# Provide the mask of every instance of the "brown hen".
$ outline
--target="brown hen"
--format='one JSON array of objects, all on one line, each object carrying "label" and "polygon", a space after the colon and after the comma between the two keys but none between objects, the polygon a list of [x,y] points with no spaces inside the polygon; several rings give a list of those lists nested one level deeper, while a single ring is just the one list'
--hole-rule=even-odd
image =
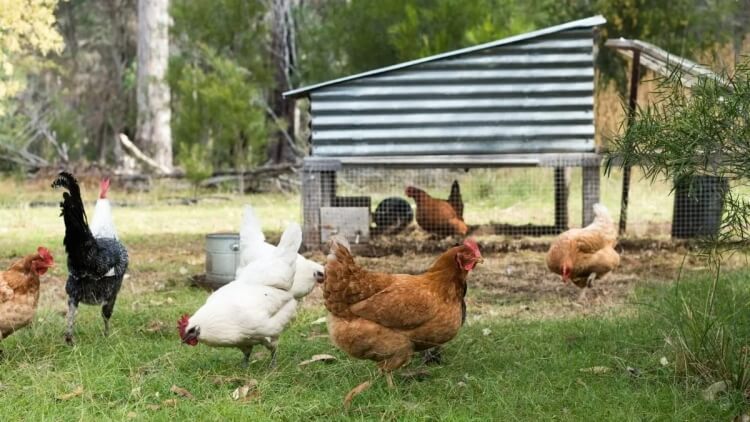
[{"label": "brown hen", "polygon": [[444,344],[456,336],[462,324],[467,275],[482,259],[478,246],[473,239],[464,240],[463,245],[451,248],[440,256],[425,273],[418,275],[394,274],[371,272],[356,264],[344,240],[334,239],[326,262],[323,286],[325,305],[329,312],[328,327],[331,339],[338,348],[356,358],[373,360],[386,375],[389,385],[393,385],[390,372],[407,364],[413,353]]},{"label": "brown hen", "polygon": [[454,181],[449,200],[445,200],[434,198],[421,189],[412,186],[408,186],[405,191],[406,195],[414,199],[416,204],[416,220],[420,227],[426,231],[438,235],[443,236],[458,235],[465,236],[468,231],[468,227],[463,220],[463,203],[457,181]]},{"label": "brown hen", "polygon": [[7,337],[17,330],[29,324],[33,319],[38,304],[40,283],[39,277],[46,273],[47,269],[54,265],[54,260],[47,248],[39,247],[37,253],[28,255],[12,263],[6,271],[0,272],[0,340]]},{"label": "brown hen", "polygon": [[607,274],[619,265],[620,257],[614,248],[617,241],[617,229],[608,212],[607,208],[600,204],[594,204],[595,217],[593,222],[584,228],[568,230],[560,235],[552,244],[547,254],[546,261],[548,268],[553,272],[561,275],[564,282],[572,281],[576,285],[582,288],[591,286],[592,281]]}]

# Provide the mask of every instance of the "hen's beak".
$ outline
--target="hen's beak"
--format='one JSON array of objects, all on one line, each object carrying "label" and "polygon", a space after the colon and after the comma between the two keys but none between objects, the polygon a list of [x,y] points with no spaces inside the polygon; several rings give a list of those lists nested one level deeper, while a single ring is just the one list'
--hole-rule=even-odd
[{"label": "hen's beak", "polygon": [[480,256],[476,262],[478,263],[476,264],[480,264],[484,263],[484,258]]}]

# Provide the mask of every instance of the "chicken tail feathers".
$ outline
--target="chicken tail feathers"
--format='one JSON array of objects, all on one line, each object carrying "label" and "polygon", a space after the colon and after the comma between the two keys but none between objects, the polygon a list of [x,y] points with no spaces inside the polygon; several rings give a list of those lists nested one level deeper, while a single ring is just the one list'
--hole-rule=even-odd
[{"label": "chicken tail feathers", "polygon": [[450,194],[447,201],[453,208],[456,212],[459,218],[463,221],[463,203],[461,194],[460,190],[460,186],[457,180],[454,180],[452,184]]},{"label": "chicken tail feathers", "polygon": [[258,253],[261,249],[261,244],[265,242],[265,237],[262,231],[261,223],[256,215],[252,206],[246,205],[244,209],[243,217],[240,230],[240,247],[241,267],[246,265],[256,259]]},{"label": "chicken tail feathers", "polygon": [[302,238],[302,232],[299,224],[293,222],[288,225],[281,238],[275,252],[291,265],[294,265],[297,258],[297,254],[301,244]]},{"label": "chicken tail feathers", "polygon": [[617,238],[617,228],[606,206],[600,203],[597,203],[593,205],[594,216],[595,215],[593,223],[591,225],[597,227],[607,233],[607,236],[613,240]]},{"label": "chicken tail feathers", "polygon": [[61,210],[61,215],[64,219],[66,230],[64,241],[65,247],[69,254],[75,250],[80,250],[83,245],[90,241],[93,241],[93,236],[90,230],[83,202],[80,193],[80,188],[76,179],[69,173],[65,172],[61,172],[51,185],[54,188],[62,188],[68,191],[63,193],[63,200],[60,204]]}]

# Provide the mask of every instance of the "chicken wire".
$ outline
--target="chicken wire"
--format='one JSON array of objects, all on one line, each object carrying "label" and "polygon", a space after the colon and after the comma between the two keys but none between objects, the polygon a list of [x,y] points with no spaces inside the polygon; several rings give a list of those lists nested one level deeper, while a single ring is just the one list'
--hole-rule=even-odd
[{"label": "chicken wire", "polygon": [[[583,216],[583,167],[560,167],[557,176],[555,167],[524,167],[456,169],[399,169],[376,167],[345,167],[335,171],[331,188],[335,193],[333,202],[319,201],[326,207],[367,209],[355,217],[351,214],[334,212],[321,220],[322,241],[349,223],[349,232],[365,225],[371,238],[405,236],[437,239],[452,236],[461,237],[463,233],[443,227],[422,227],[417,220],[419,210],[414,198],[407,196],[405,191],[408,186],[419,188],[433,198],[444,201],[449,198],[454,180],[458,184],[463,204],[463,221],[467,227],[467,235],[478,236],[508,235],[514,238],[525,236],[551,236],[569,228],[581,227]],[[675,189],[671,182],[646,180],[639,169],[633,168],[631,178],[626,228],[621,237],[666,240],[673,238],[693,238],[714,234],[720,226],[722,193],[726,188],[726,181],[708,179],[697,181],[697,187]],[[600,185],[586,185],[598,190],[599,201],[608,208],[615,225],[619,224],[621,209],[623,171],[615,167],[608,176],[600,174]],[[425,207],[428,219],[445,220],[438,207]],[[567,201],[560,201],[563,208],[556,207],[555,193],[567,193]],[[322,209],[304,209],[304,214],[320,213]],[[362,229],[363,241],[369,239]]]}]

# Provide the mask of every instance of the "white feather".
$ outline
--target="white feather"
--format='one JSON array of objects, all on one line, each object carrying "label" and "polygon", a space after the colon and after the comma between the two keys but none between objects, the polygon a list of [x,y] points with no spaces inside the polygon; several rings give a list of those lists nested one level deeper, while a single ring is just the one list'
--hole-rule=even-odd
[{"label": "white feather", "polygon": [[[236,278],[240,278],[241,274],[250,263],[257,260],[265,260],[274,253],[276,247],[266,242],[261,227],[261,223],[251,206],[247,205],[244,211],[242,225],[240,231],[240,264],[236,273]],[[314,287],[316,283],[315,278],[315,272],[323,272],[323,266],[298,254],[296,256],[296,270],[291,290],[291,292],[296,299],[300,299],[307,295]]]},{"label": "white feather", "polygon": [[109,238],[118,239],[117,232],[112,217],[112,211],[110,201],[107,199],[98,199],[96,203],[92,220],[90,225],[90,229],[94,237],[99,238]]},{"label": "white feather", "polygon": [[251,284],[234,281],[217,290],[209,297],[204,305],[189,318],[187,329],[197,326],[200,330],[199,341],[211,346],[222,346],[231,347],[246,346],[264,343],[266,338],[278,338],[295,313],[297,302],[289,292],[260,284]]}]

